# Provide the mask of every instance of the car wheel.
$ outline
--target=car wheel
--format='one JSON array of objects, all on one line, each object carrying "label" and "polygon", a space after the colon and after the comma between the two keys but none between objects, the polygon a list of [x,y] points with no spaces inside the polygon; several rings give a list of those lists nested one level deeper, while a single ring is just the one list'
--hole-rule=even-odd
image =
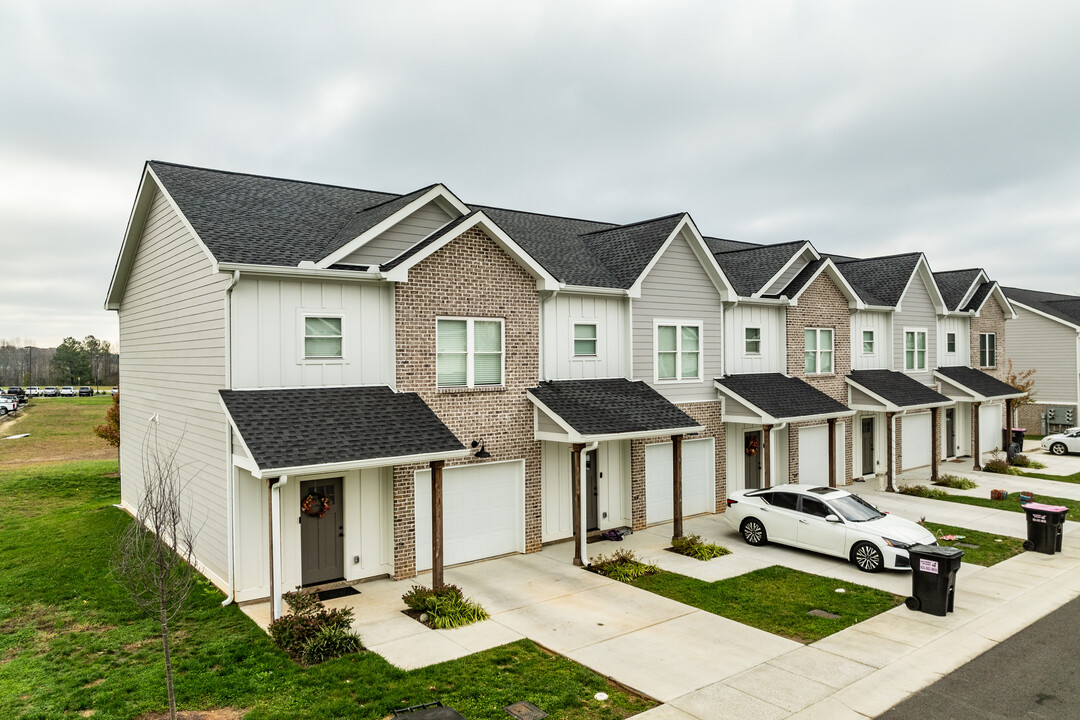
[{"label": "car wheel", "polygon": [[883,556],[880,550],[874,544],[867,542],[860,542],[855,545],[851,553],[851,560],[861,571],[873,573],[878,572],[883,569]]},{"label": "car wheel", "polygon": [[742,523],[740,527],[740,532],[747,543],[752,546],[760,546],[767,543],[767,534],[765,528],[761,522],[755,518],[747,518]]},{"label": "car wheel", "polygon": [[1050,448],[1050,452],[1055,455],[1062,456],[1067,454],[1067,448],[1065,444],[1060,442],[1052,444]]},{"label": "car wheel", "polygon": [[8,410],[4,407],[0,407],[0,417],[5,416],[8,412]]}]

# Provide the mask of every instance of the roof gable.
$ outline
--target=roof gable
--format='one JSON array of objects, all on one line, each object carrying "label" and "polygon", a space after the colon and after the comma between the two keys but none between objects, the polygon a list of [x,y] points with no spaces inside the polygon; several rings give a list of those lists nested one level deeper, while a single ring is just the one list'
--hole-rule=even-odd
[{"label": "roof gable", "polygon": [[951,311],[961,310],[980,282],[986,279],[985,272],[977,268],[933,273],[934,277],[947,308]]},{"label": "roof gable", "polygon": [[[782,244],[753,247],[714,253],[716,261],[728,278],[739,297],[760,297],[767,284],[777,278],[803,251],[808,244],[804,240]],[[724,247],[716,243],[712,243],[712,247],[717,248]]]},{"label": "roof gable", "polygon": [[1005,287],[1001,289],[1008,300],[1054,321],[1066,324],[1080,331],[1080,297],[1068,295],[1010,287]]}]

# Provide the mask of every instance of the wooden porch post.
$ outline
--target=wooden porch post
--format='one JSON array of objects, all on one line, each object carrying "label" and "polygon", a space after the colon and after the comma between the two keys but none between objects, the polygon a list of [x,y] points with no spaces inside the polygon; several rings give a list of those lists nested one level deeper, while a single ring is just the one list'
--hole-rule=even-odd
[{"label": "wooden porch post", "polygon": [[[1007,464],[1011,464],[1009,457],[1008,450],[1012,441],[1012,409],[1013,401],[1011,398],[1005,400],[1005,417],[1006,419],[1005,428],[1003,428],[1003,442],[1002,447],[1004,451],[1005,460]],[[1021,446],[1020,451],[1024,449]]]},{"label": "wooden porch post", "polygon": [[893,484],[894,476],[895,431],[894,420],[895,413],[891,412],[886,412],[887,440],[886,446],[887,450],[887,464],[886,477],[887,481],[886,492],[896,492]]},{"label": "wooden porch post", "polygon": [[975,401],[972,405],[972,422],[973,426],[972,441],[973,456],[974,460],[973,467],[975,471],[982,471],[981,462],[980,433],[979,420],[981,403]]},{"label": "wooden porch post", "polygon": [[683,514],[682,491],[682,443],[683,437],[679,435],[672,435],[672,443],[673,463],[672,467],[673,475],[673,540],[683,537]]},{"label": "wooden porch post", "polygon": [[936,407],[931,410],[932,415],[931,430],[932,453],[931,472],[930,478],[931,482],[936,483],[939,478],[939,465],[941,461],[940,450],[940,408]]},{"label": "wooden porch post", "polygon": [[571,466],[573,530],[574,536],[574,554],[573,565],[581,567],[583,563],[581,552],[582,536],[581,510],[582,506],[581,483],[581,455],[586,445],[580,443],[572,444]]},{"label": "wooden porch post", "polygon": [[444,588],[443,525],[443,470],[445,461],[437,460],[429,463],[431,474],[432,520],[432,588],[436,590]]},{"label": "wooden porch post", "polygon": [[269,575],[270,597],[270,621],[272,622],[276,619],[275,614],[275,607],[276,603],[275,594],[274,552],[273,529],[273,487],[277,482],[279,478],[267,478],[268,498],[268,521]]},{"label": "wooden porch post", "polygon": [[772,425],[763,425],[762,444],[763,484],[764,488],[771,488],[771,460],[770,456],[771,448],[771,435]]},{"label": "wooden porch post", "polygon": [[835,435],[836,427],[836,418],[828,418],[828,425],[829,479],[829,487],[837,487],[836,476],[836,439]]}]

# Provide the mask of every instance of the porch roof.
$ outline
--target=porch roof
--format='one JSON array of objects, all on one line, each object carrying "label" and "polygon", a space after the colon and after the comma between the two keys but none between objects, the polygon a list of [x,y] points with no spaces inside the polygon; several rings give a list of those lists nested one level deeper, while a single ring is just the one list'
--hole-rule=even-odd
[{"label": "porch roof", "polygon": [[280,474],[379,466],[464,457],[469,452],[416,393],[397,393],[387,386],[360,387],[323,387],[259,390],[219,390],[220,396],[229,420],[253,463],[248,469],[258,478]]},{"label": "porch roof", "polygon": [[702,432],[705,428],[644,382],[618,378],[546,381],[527,391],[530,400],[551,422],[547,431],[542,428],[543,419],[537,416],[536,438],[575,443]]},{"label": "porch roof", "polygon": [[714,385],[726,398],[724,413],[724,421],[771,424],[843,417],[853,415],[853,410],[800,379],[777,373],[757,373],[732,375],[716,379]]},{"label": "porch roof", "polygon": [[955,399],[978,402],[993,400],[1012,399],[1023,397],[1026,393],[980,370],[965,366],[947,366],[934,369],[934,376],[943,382],[943,389],[946,394]]},{"label": "porch roof", "polygon": [[896,412],[904,410],[940,407],[954,404],[954,400],[902,373],[890,370],[877,369],[854,371],[847,376],[846,381],[852,390],[862,392],[849,392],[849,405],[856,409],[873,411]]}]

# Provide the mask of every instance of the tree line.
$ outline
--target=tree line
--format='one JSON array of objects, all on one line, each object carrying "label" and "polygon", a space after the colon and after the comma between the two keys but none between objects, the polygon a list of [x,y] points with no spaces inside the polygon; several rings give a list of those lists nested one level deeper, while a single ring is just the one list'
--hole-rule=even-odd
[{"label": "tree line", "polygon": [[13,340],[0,339],[0,386],[18,385],[22,386],[69,385],[118,385],[119,357],[108,340],[99,340],[91,334],[81,340],[68,336],[58,347],[40,348],[30,343]]}]

